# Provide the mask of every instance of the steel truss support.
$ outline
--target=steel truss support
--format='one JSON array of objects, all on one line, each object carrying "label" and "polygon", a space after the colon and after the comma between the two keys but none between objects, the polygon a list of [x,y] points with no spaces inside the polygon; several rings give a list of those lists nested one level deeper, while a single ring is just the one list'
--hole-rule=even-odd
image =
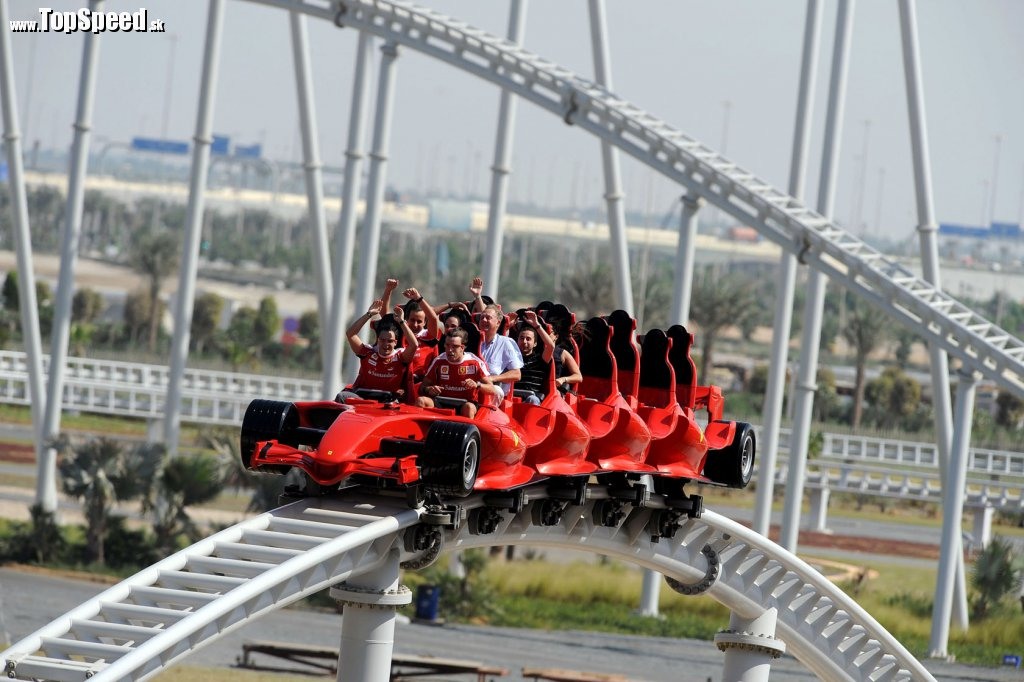
[{"label": "steel truss support", "polygon": [[[502,87],[612,144],[673,181],[698,194],[743,224],[752,225],[765,237],[887,314],[1014,394],[1024,398],[1024,342],[922,280],[902,264],[881,253],[794,198],[692,138],[601,87],[504,40],[430,10],[383,0],[346,0],[343,24],[406,46]],[[306,0],[251,0],[265,5],[300,8],[306,13],[332,22],[338,18],[333,6]]]},{"label": "steel truss support", "polygon": [[[795,394],[796,405],[791,441],[790,464],[780,541],[781,545],[795,552],[797,547],[800,517],[816,380],[826,284],[826,275],[818,269],[808,273],[808,292],[805,308],[799,373]],[[835,38],[819,191],[818,212],[826,217],[833,212],[839,147],[842,129],[847,70],[852,32],[852,19],[854,0],[840,0],[837,12]]]},{"label": "steel truss support", "polygon": [[372,301],[374,281],[377,275],[377,262],[379,251],[382,205],[385,185],[394,91],[394,77],[398,48],[395,42],[387,42],[381,48],[382,56],[380,64],[372,149],[367,190],[366,209],[360,241],[360,253],[355,310],[366,310]]},{"label": "steel truss support", "polygon": [[343,332],[347,325],[350,284],[355,239],[364,145],[366,110],[364,103],[368,93],[367,69],[373,45],[373,37],[364,31],[360,31],[357,45],[350,108],[345,170],[343,182],[341,213],[336,235],[333,290],[328,324],[324,336],[326,346],[335,351],[327,354],[322,379],[322,397],[332,398],[343,383],[342,374],[344,352],[338,350],[344,347]]},{"label": "steel truss support", "polygon": [[771,663],[785,652],[785,643],[775,638],[777,609],[771,608],[755,618],[744,618],[734,611],[731,615],[729,628],[716,634],[714,641],[718,649],[726,653],[723,667],[722,682],[768,682]]},{"label": "steel truss support", "polygon": [[[776,292],[776,307],[773,324],[773,335],[763,417],[763,426],[758,456],[760,461],[753,521],[753,529],[765,536],[769,533],[774,487],[774,477],[778,450],[792,319],[797,268],[797,256],[783,251]],[[795,127],[788,189],[791,196],[803,200],[810,131],[809,121],[814,89],[821,22],[821,0],[808,0],[802,54]]]},{"label": "steel truss support", "polygon": [[[609,141],[602,139],[601,146],[611,252],[617,307],[627,311],[635,311],[630,271],[629,252],[626,236],[626,225],[618,151]],[[609,92],[613,91],[607,35],[604,0],[589,0],[589,12],[596,83]],[[565,122],[572,123],[571,116],[567,113]]]},{"label": "steel truss support", "polygon": [[186,233],[183,245],[181,269],[175,303],[175,314],[169,375],[165,408],[164,436],[168,454],[174,456],[178,450],[182,391],[182,380],[188,355],[200,242],[205,202],[205,195],[212,139],[212,120],[218,70],[224,9],[224,0],[211,0],[208,12],[206,37],[190,178],[189,197],[186,218]]},{"label": "steel truss support", "polygon": [[337,678],[338,682],[387,682],[390,678],[397,608],[411,603],[411,590],[399,584],[400,555],[396,549],[386,557],[385,563],[376,571],[353,578],[330,590],[330,596],[343,606],[342,629]]},{"label": "steel truss support", "polygon": [[[511,92],[503,89],[500,96],[499,111],[492,176],[486,243],[484,256],[483,279],[491,296],[497,301],[500,291],[500,265],[502,253],[510,168],[510,152],[516,116],[517,101]],[[511,0],[507,38],[510,43],[521,44],[524,35],[527,0]]]}]

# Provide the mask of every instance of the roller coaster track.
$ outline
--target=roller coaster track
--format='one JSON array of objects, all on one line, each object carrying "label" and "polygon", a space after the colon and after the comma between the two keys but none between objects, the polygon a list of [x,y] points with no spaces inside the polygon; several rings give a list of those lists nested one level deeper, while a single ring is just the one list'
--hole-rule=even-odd
[{"label": "roller coaster track", "polygon": [[[582,504],[568,503],[541,484],[528,488],[519,510],[486,506],[481,494],[464,499],[459,510],[408,509],[403,499],[358,493],[303,499],[230,527],[151,566],[74,609],[3,652],[0,665],[11,680],[144,680],[246,623],[326,587],[378,569],[397,554],[405,566],[419,568],[432,562],[442,551],[495,545],[524,544],[584,550],[616,557],[663,573],[671,586],[685,594],[705,593],[744,617],[754,617],[771,607],[778,609],[777,634],[792,655],[823,680],[933,680],[929,672],[853,600],[800,559],[743,526],[710,511],[693,520],[672,509],[661,495],[612,506],[611,490],[598,484],[587,487]],[[481,517],[489,521],[488,533],[479,533]]]},{"label": "roller coaster track", "polygon": [[772,185],[662,121],[598,85],[494,35],[428,9],[395,0],[251,0],[257,3],[301,12],[349,28],[365,31],[386,41],[421,52],[503,88],[610,143],[723,210],[829,277],[882,309],[930,343],[934,343],[971,369],[1024,399],[1024,343],[832,222]]}]

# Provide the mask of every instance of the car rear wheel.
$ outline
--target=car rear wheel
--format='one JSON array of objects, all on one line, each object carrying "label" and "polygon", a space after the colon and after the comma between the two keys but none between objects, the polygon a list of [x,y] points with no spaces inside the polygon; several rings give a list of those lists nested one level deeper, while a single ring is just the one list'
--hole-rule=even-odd
[{"label": "car rear wheel", "polygon": [[[247,468],[251,467],[252,456],[257,443],[261,441],[276,440],[283,443],[289,444],[299,424],[298,411],[293,403],[260,399],[256,399],[250,403],[244,415],[240,435],[240,454],[243,465]],[[291,467],[265,467],[260,469],[285,474]]]},{"label": "car rear wheel", "polygon": [[709,451],[704,470],[704,475],[716,483],[734,488],[745,488],[751,479],[754,467],[756,444],[753,428],[749,423],[737,422],[735,434],[732,441],[727,447],[720,450]]},{"label": "car rear wheel", "polygon": [[431,424],[424,442],[423,452],[420,456],[421,476],[427,488],[440,496],[464,497],[472,492],[478,473],[480,461],[480,434],[476,425],[457,422],[438,421]]}]

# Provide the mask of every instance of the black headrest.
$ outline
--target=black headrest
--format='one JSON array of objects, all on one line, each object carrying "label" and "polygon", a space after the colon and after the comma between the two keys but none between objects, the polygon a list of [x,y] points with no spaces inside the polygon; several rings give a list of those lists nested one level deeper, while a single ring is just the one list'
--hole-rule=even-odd
[{"label": "black headrest", "polygon": [[636,369],[636,347],[633,341],[636,322],[625,310],[616,310],[608,316],[608,323],[614,330],[614,334],[611,340],[611,348],[618,365],[618,369],[630,371]]},{"label": "black headrest", "polygon": [[683,325],[672,325],[667,332],[667,337],[673,341],[668,356],[675,371],[677,384],[689,384],[693,379],[694,372],[690,353],[693,337]]},{"label": "black headrest", "polygon": [[672,375],[669,371],[669,350],[672,342],[662,330],[654,329],[647,332],[644,336],[640,358],[640,386],[648,388],[669,388],[672,381]]},{"label": "black headrest", "polygon": [[584,342],[580,348],[580,362],[581,372],[587,376],[603,378],[611,378],[613,365],[610,350],[610,343],[613,332],[604,318],[594,317],[587,321]]}]

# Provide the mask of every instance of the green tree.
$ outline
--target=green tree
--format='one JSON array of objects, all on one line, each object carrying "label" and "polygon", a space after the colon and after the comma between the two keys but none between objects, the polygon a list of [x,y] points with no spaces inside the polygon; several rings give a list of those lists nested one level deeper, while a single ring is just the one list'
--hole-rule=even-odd
[{"label": "green tree", "polygon": [[149,327],[153,314],[150,308],[151,302],[149,295],[145,292],[138,291],[129,293],[125,300],[123,318],[129,342],[134,347],[144,335]]},{"label": "green tree", "polygon": [[6,276],[0,294],[3,300],[3,305],[6,310],[15,313],[20,311],[20,305],[18,279],[18,274],[16,270],[10,270]]},{"label": "green tree", "polygon": [[253,308],[244,307],[237,310],[231,320],[220,345],[223,356],[231,365],[234,370],[238,371],[244,367],[254,367],[258,364],[259,348],[256,339],[255,327],[258,314]]},{"label": "green tree", "polygon": [[273,342],[281,326],[281,320],[275,298],[268,296],[261,299],[253,324],[254,342],[262,349],[266,347]]},{"label": "green tree", "polygon": [[225,300],[220,296],[211,292],[206,292],[195,299],[190,335],[192,347],[197,353],[202,354],[215,337],[225,304]]},{"label": "green tree", "polygon": [[[145,508],[154,514],[154,530],[157,546],[166,551],[175,551],[178,538],[183,535],[190,541],[198,539],[200,534],[187,511],[188,507],[210,501],[219,495],[223,488],[225,463],[221,457],[206,451],[197,454],[177,456],[166,460],[162,466],[148,497]],[[148,446],[163,457],[164,449],[162,445]]]},{"label": "green tree", "polygon": [[1022,400],[1015,395],[1006,391],[1000,391],[996,399],[997,410],[995,420],[998,425],[1006,428],[1015,429],[1019,429],[1024,423],[1024,400]]},{"label": "green tree", "polygon": [[867,415],[877,426],[887,429],[895,428],[914,415],[921,397],[921,385],[895,367],[889,367],[877,378],[867,383],[865,394],[869,406]]},{"label": "green tree", "polygon": [[1021,572],[1016,566],[1016,560],[1011,543],[997,536],[985,548],[978,556],[974,565],[971,578],[972,585],[976,591],[976,597],[973,606],[973,617],[980,620],[987,616],[991,609],[1013,590],[1019,587],[1021,579]]},{"label": "green tree", "polygon": [[138,498],[143,494],[152,477],[156,462],[135,452],[128,453],[118,441],[104,437],[89,441],[75,448],[67,438],[60,438],[56,444],[60,456],[59,469],[63,491],[70,497],[81,500],[86,521],[86,545],[90,559],[101,564],[105,562],[104,547],[112,505],[116,502]]},{"label": "green tree", "polygon": [[95,321],[103,311],[104,303],[104,299],[100,293],[90,288],[84,288],[76,291],[73,297],[72,304],[72,321],[80,323],[91,323]]},{"label": "green tree", "polygon": [[749,314],[758,303],[755,294],[754,282],[742,276],[734,274],[719,275],[713,267],[704,267],[694,276],[690,310],[690,317],[699,327],[699,344],[701,351],[700,381],[707,382],[710,371],[713,367],[713,353],[717,339],[723,329],[736,324],[738,320]]},{"label": "green tree", "polygon": [[852,421],[853,428],[857,428],[861,425],[866,381],[866,368],[869,355],[884,343],[888,336],[889,318],[878,309],[848,294],[847,315],[841,334],[854,351],[855,376]]},{"label": "green tree", "polygon": [[577,319],[582,321],[592,316],[611,311],[614,305],[613,298],[613,280],[611,270],[606,263],[601,262],[593,267],[586,267],[580,264],[573,271],[563,282],[563,295],[566,305],[576,313]]},{"label": "green tree", "polygon": [[174,272],[178,266],[181,246],[177,236],[166,230],[148,229],[137,234],[132,244],[130,256],[131,267],[146,279],[149,299],[149,336],[148,345],[151,352],[155,353],[160,321],[160,290],[163,280]]}]

